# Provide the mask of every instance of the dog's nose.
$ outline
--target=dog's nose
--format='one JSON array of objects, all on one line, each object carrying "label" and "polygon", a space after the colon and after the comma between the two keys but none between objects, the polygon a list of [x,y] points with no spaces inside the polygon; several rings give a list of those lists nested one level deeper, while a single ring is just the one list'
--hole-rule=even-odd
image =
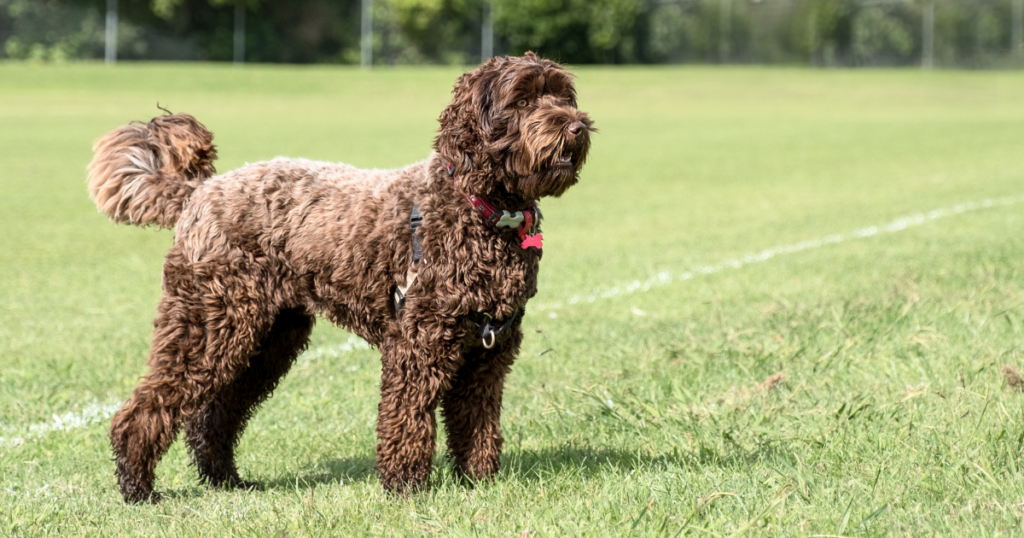
[{"label": "dog's nose", "polygon": [[585,129],[585,124],[580,121],[576,121],[568,126],[567,129],[569,133],[575,136]]}]

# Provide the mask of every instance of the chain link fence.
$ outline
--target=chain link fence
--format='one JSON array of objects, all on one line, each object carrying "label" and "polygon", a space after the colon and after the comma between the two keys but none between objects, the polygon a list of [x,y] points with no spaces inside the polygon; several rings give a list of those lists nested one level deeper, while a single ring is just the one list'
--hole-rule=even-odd
[{"label": "chain link fence", "polygon": [[[0,58],[37,61],[100,60],[105,56],[106,15],[102,9],[92,6],[69,4],[52,0],[0,0]],[[170,60],[191,61],[206,59],[195,39],[170,36],[150,27],[136,25],[122,20],[116,26],[116,58],[128,60]]]},{"label": "chain link fence", "polygon": [[[116,18],[116,60],[311,62],[382,64],[471,64],[492,53],[518,53],[529,48],[557,59],[574,61],[580,50],[617,39],[608,49],[613,53],[591,54],[590,58],[604,57],[615,63],[778,63],[822,66],[903,66],[987,68],[1024,67],[1024,0],[636,0],[630,21],[601,20],[599,9],[580,38],[542,35],[545,20],[513,20],[524,8],[494,1],[495,23],[491,24],[492,3],[478,2],[464,12],[449,11],[429,20],[404,11],[409,3],[395,0],[314,0],[291,4],[264,2],[253,7],[201,5],[172,19],[125,17]],[[105,0],[0,0],[0,58],[46,62],[103,59],[108,25]],[[551,0],[553,6],[571,6],[574,0]],[[120,12],[141,7],[123,0]]]},{"label": "chain link fence", "polygon": [[1023,66],[1022,53],[1023,0],[659,0],[651,15],[650,47],[653,59],[664,62],[771,63],[806,63],[820,67],[903,66],[913,65],[974,68]]}]

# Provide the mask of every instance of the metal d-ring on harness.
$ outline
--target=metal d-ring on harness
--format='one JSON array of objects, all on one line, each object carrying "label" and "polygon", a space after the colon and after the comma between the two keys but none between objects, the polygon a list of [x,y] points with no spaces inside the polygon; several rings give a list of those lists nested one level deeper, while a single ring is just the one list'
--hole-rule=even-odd
[{"label": "metal d-ring on harness", "polygon": [[[396,286],[393,296],[393,300],[396,313],[400,311],[404,304],[407,293],[417,278],[417,267],[423,256],[423,250],[422,245],[416,233],[418,228],[423,225],[423,217],[419,210],[418,205],[414,205],[411,212],[409,227],[411,233],[412,261],[408,269],[404,285]],[[516,310],[498,326],[494,326],[495,319],[489,313],[473,312],[467,313],[467,318],[474,322],[481,330],[481,338],[483,346],[487,349],[492,349],[498,337],[512,325],[517,317],[522,314],[521,310]]]},{"label": "metal d-ring on harness", "polygon": [[495,321],[490,314],[477,312],[470,312],[467,317],[481,328],[482,345],[487,349],[491,349],[496,341],[498,336],[512,325],[517,316],[521,314],[520,310],[516,310],[497,328],[491,323]]}]

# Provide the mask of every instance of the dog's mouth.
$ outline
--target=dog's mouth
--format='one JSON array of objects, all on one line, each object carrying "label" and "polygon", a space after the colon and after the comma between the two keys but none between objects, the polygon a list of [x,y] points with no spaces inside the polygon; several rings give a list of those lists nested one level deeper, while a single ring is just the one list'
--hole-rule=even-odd
[{"label": "dog's mouth", "polygon": [[546,171],[560,177],[572,176],[576,174],[586,155],[586,148],[576,144],[558,149],[549,159]]},{"label": "dog's mouth", "polygon": [[571,150],[568,150],[556,158],[555,165],[557,167],[573,167],[573,154]]}]

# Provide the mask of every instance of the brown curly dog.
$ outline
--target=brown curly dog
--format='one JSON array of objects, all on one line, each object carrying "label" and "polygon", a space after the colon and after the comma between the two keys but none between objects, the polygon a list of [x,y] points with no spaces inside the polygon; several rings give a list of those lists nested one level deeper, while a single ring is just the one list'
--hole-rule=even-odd
[{"label": "brown curly dog", "polygon": [[503,384],[523,340],[520,325],[527,301],[535,295],[541,250],[536,199],[560,195],[577,182],[590,145],[591,119],[578,109],[572,78],[559,65],[529,53],[522,57],[493,58],[456,81],[451,104],[442,112],[435,150],[427,160],[396,170],[361,170],[347,165],[283,158],[252,164],[214,178],[212,134],[188,114],[158,116],[148,123],[123,126],[97,141],[89,171],[90,196],[114,221],[175,229],[175,241],[165,261],[161,297],[148,361],[149,371],[114,418],[110,432],[121,492],[127,502],[156,501],[153,471],[183,422],[192,459],[203,482],[222,488],[255,486],[239,477],[234,460],[235,447],[246,424],[306,346],[317,313],[352,331],[380,350],[383,362],[375,458],[384,489],[402,494],[426,487],[435,447],[435,409],[440,403],[451,457],[458,473],[475,481],[497,472],[502,444],[500,418]]}]

